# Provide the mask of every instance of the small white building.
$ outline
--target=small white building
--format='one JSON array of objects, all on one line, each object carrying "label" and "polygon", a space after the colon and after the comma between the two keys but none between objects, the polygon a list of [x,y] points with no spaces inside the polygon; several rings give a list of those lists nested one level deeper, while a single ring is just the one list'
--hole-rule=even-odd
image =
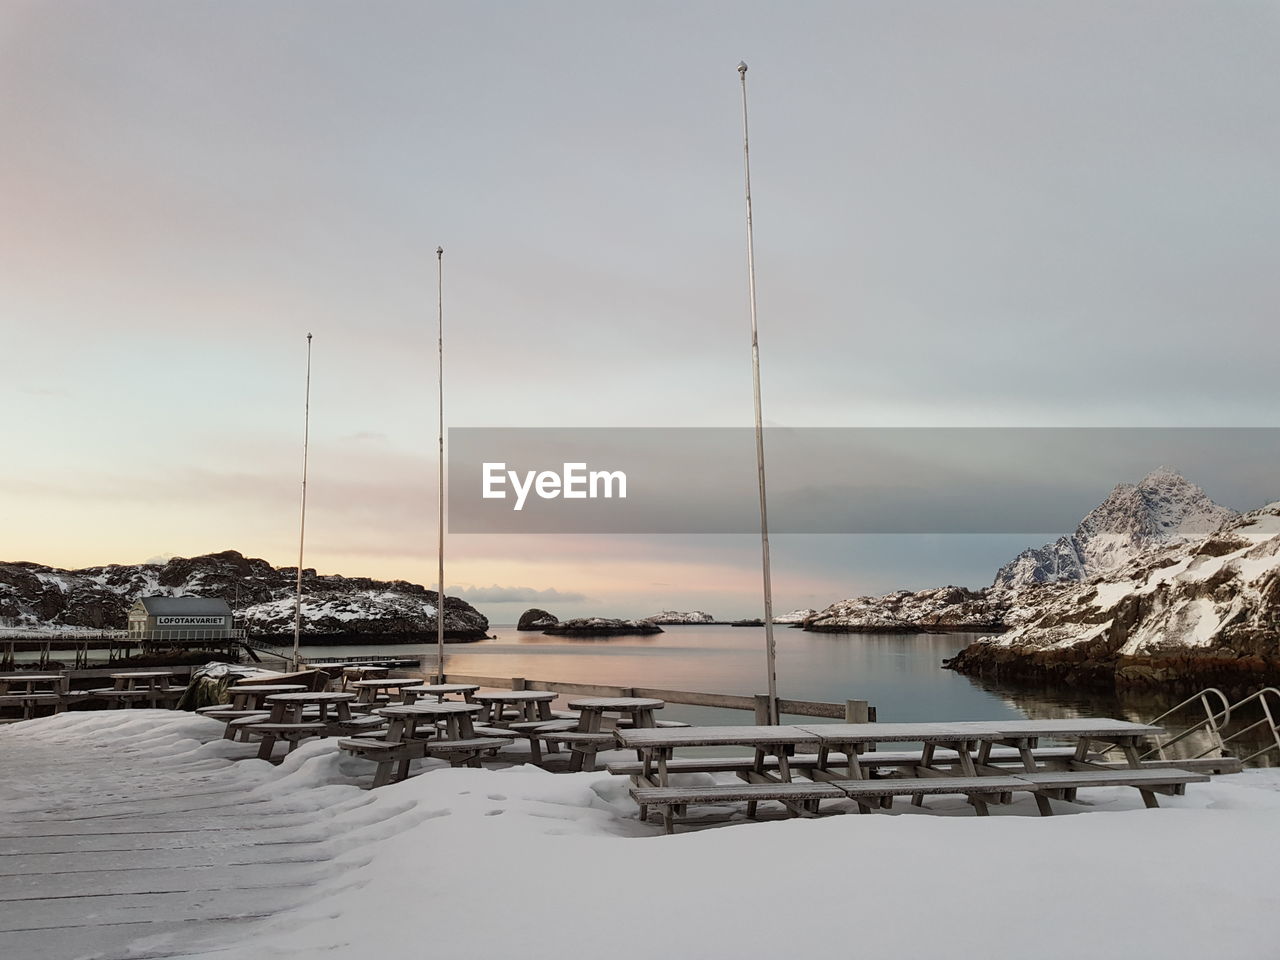
[{"label": "small white building", "polygon": [[170,641],[178,643],[185,641],[226,639],[232,638],[233,614],[229,605],[224,599],[189,596],[179,597],[155,596],[139,598],[128,611],[128,632],[130,636],[144,642]]}]

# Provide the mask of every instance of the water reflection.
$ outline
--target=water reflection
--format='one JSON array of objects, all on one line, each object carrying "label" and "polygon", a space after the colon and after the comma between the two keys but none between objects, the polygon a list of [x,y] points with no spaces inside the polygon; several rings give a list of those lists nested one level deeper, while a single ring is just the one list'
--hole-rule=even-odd
[{"label": "water reflection", "polygon": [[[784,697],[835,702],[861,698],[876,706],[880,721],[979,720],[1076,716],[1098,716],[1143,721],[1159,716],[1183,697],[1175,694],[1135,693],[1118,694],[1074,689],[1015,687],[965,677],[941,668],[941,663],[976,638],[979,634],[818,634],[780,627],[776,632],[779,694]],[[593,683],[748,695],[764,692],[765,658],[762,631],[722,626],[671,626],[661,634],[630,637],[568,638],[516,631],[512,625],[494,626],[497,639],[446,647],[446,670],[460,674]],[[693,723],[748,722],[745,713],[671,704],[663,716]],[[368,655],[370,647],[304,647],[307,656]],[[434,645],[412,645],[394,648],[398,653],[422,655],[424,675],[435,669]],[[1267,741],[1259,734],[1250,739],[1245,753],[1258,749]],[[1200,718],[1188,712],[1186,723]]]}]

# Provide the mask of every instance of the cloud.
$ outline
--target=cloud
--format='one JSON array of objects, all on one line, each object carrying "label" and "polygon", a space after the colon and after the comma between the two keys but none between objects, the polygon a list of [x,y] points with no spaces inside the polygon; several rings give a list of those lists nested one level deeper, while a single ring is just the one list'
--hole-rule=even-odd
[{"label": "cloud", "polygon": [[452,586],[447,588],[446,593],[463,599],[471,603],[507,603],[549,601],[576,602],[588,599],[584,594],[573,592],[562,592],[552,588],[540,590],[528,587],[512,586],[500,586],[495,584],[487,587],[468,586],[464,587]]}]

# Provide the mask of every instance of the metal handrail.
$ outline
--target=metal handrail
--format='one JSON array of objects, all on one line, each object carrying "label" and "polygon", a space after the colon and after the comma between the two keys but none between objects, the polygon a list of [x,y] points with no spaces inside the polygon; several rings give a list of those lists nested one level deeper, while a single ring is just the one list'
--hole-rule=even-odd
[{"label": "metal handrail", "polygon": [[1241,758],[1241,762],[1244,763],[1272,750],[1280,750],[1280,729],[1267,698],[1269,693],[1280,703],[1280,690],[1275,687],[1266,687],[1233,705],[1231,709],[1237,709],[1254,700],[1258,700],[1263,712],[1263,718],[1229,736],[1223,741],[1223,745],[1265,724],[1269,727],[1275,744],[1266,746],[1247,757]]},{"label": "metal handrail", "polygon": [[[1156,746],[1142,755],[1141,759],[1145,759],[1156,753],[1161,760],[1168,759],[1165,754],[1167,748],[1203,729],[1208,731],[1211,741],[1211,747],[1198,756],[1202,757],[1216,749],[1222,757],[1225,742],[1221,734],[1221,728],[1225,723],[1229,723],[1233,707],[1225,694],[1219,688],[1207,688],[1189,697],[1150,722],[1152,726],[1157,726],[1164,720],[1198,701],[1204,710],[1206,718],[1175,736],[1166,740],[1156,737]],[[1215,713],[1209,702],[1210,696],[1216,696],[1223,706],[1221,712]]]},{"label": "metal handrail", "polygon": [[[1228,744],[1265,725],[1271,732],[1274,742],[1239,760],[1245,763],[1273,750],[1280,751],[1280,725],[1268,697],[1274,698],[1280,708],[1280,688],[1266,687],[1232,704],[1219,688],[1208,688],[1188,698],[1152,721],[1152,725],[1157,725],[1166,718],[1199,701],[1205,711],[1205,719],[1185,729],[1179,735],[1163,740],[1156,737],[1156,747],[1141,756],[1143,760],[1157,753],[1161,759],[1167,759],[1165,752],[1167,748],[1199,732],[1208,732],[1211,742],[1209,747],[1191,759],[1203,758],[1216,751],[1218,757],[1226,756]],[[1222,735],[1233,714],[1254,701],[1258,701],[1263,713],[1262,718],[1226,736]],[[1216,697],[1222,704],[1222,710],[1215,710],[1210,704],[1210,697]]]}]

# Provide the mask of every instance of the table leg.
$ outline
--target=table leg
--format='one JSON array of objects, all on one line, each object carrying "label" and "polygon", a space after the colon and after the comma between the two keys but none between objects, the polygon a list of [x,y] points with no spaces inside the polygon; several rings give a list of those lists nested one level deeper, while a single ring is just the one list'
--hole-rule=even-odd
[{"label": "table leg", "polygon": [[[1119,744],[1131,769],[1140,769],[1142,765],[1135,738],[1127,738]],[[1146,808],[1158,808],[1159,804],[1154,791],[1139,789]]]},{"label": "table leg", "polygon": [[[274,733],[264,732],[261,737],[261,742],[258,754],[258,759],[270,760],[277,739]],[[285,704],[273,704],[269,715],[268,722],[275,723],[285,723],[286,709]]]}]

